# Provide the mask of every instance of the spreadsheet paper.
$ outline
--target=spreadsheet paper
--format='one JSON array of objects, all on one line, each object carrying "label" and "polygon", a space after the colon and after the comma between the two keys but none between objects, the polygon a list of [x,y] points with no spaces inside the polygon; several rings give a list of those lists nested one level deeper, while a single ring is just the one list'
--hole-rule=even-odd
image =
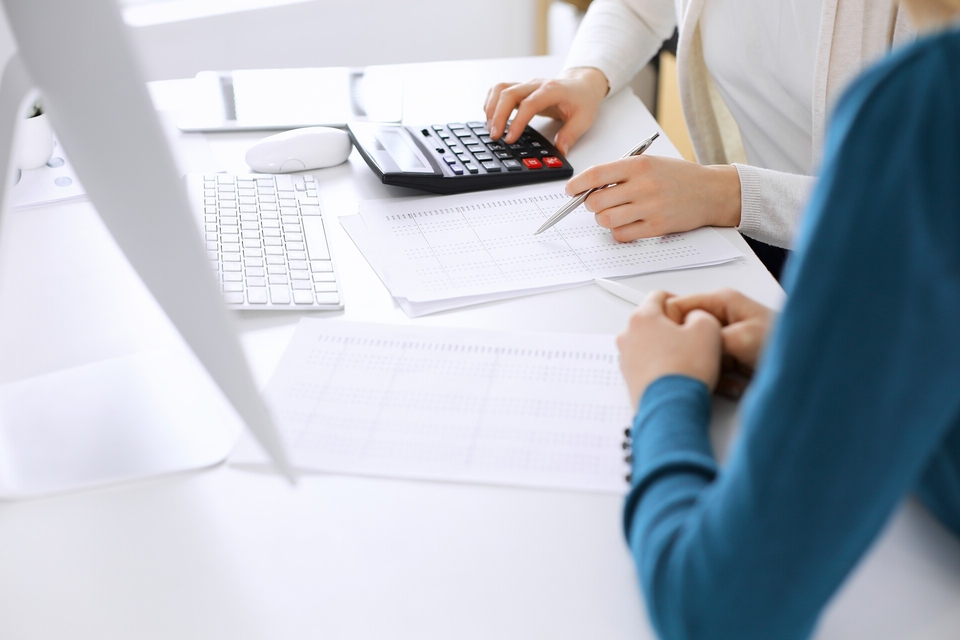
[{"label": "spreadsheet paper", "polygon": [[[597,335],[501,332],[466,329],[414,327],[303,319],[265,392],[292,461],[300,470],[618,493],[628,490],[622,444],[633,413],[621,375],[613,336]],[[231,462],[240,463],[258,460],[249,447],[240,447]]]},{"label": "spreadsheet paper", "polygon": [[561,184],[552,184],[442,197],[435,196],[361,202],[360,214],[380,256],[367,260],[380,262],[391,295],[413,301],[430,301],[588,282],[597,277],[616,277],[716,264],[742,257],[742,253],[710,227],[625,243],[616,241],[609,230],[598,225],[593,215],[582,206],[545,232],[535,236],[534,231],[568,199]]}]

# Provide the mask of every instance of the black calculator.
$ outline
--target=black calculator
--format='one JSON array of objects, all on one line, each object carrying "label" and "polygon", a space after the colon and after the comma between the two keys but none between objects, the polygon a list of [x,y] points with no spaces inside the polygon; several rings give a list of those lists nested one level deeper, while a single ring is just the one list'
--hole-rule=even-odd
[{"label": "black calculator", "polygon": [[528,126],[515,144],[507,144],[503,140],[493,141],[483,122],[467,122],[422,126],[388,125],[369,123],[350,123],[348,130],[354,144],[368,164],[384,184],[415,188],[434,193],[449,194],[506,187],[568,178],[573,175],[573,167],[542,134]]}]

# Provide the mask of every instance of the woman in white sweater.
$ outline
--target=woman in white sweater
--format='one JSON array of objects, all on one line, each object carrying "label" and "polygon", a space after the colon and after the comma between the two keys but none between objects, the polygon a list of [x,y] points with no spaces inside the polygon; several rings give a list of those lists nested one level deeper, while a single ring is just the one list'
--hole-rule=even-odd
[{"label": "woman in white sweater", "polygon": [[[595,0],[584,17],[562,74],[557,79],[499,84],[490,90],[485,106],[491,136],[513,143],[533,115],[542,114],[564,121],[555,142],[564,154],[592,124],[605,96],[620,91],[679,25],[678,70],[681,101],[699,164],[647,155],[591,167],[568,182],[567,191],[572,194],[606,184],[617,184],[589,197],[585,205],[618,241],[626,241],[710,225],[735,227],[748,237],[777,247],[790,248],[821,149],[827,112],[850,78],[897,43],[914,40],[915,32],[895,0]],[[516,111],[511,128],[505,132],[507,119]]]}]

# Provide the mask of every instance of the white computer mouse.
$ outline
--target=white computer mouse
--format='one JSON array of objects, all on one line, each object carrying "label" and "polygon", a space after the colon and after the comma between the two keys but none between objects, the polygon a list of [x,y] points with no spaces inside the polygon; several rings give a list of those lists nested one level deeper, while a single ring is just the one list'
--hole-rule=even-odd
[{"label": "white computer mouse", "polygon": [[349,135],[343,130],[327,127],[309,127],[289,131],[267,137],[251,147],[246,153],[245,161],[254,171],[265,173],[286,173],[330,167],[344,162],[350,154],[352,145]]}]

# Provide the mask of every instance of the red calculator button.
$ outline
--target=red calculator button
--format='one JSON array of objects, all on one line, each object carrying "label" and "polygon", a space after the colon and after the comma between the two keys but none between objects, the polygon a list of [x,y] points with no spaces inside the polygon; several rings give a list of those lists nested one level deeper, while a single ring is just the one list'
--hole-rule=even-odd
[{"label": "red calculator button", "polygon": [[544,164],[550,168],[560,168],[563,166],[563,162],[557,157],[549,156],[542,159]]},{"label": "red calculator button", "polygon": [[522,160],[524,164],[528,169],[539,169],[543,167],[539,159],[535,158],[525,158]]}]

